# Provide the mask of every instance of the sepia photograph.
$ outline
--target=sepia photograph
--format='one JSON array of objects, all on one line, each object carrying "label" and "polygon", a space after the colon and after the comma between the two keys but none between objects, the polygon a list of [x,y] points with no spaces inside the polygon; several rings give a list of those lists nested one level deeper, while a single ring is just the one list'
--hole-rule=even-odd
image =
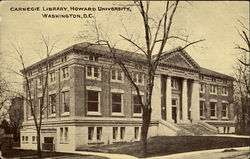
[{"label": "sepia photograph", "polygon": [[135,159],[139,158],[152,159],[250,159],[250,76],[249,1],[188,1],[176,0],[156,1],[152,0],[116,1],[37,1],[27,0],[19,1],[0,1],[0,159],[32,159],[36,158],[59,159]]}]

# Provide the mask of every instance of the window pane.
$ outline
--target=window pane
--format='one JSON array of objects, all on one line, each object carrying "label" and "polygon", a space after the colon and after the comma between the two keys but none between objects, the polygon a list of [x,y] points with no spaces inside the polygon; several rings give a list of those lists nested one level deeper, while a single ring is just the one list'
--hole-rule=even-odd
[{"label": "window pane", "polygon": [[92,70],[91,66],[87,66],[87,76],[92,76]]},{"label": "window pane", "polygon": [[98,92],[96,91],[88,91],[88,101],[97,101],[98,103]]},{"label": "window pane", "polygon": [[120,130],[120,139],[123,140],[125,135],[125,127],[121,127]]},{"label": "window pane", "polygon": [[121,94],[117,93],[112,93],[112,98],[113,104],[114,102],[117,103],[121,103]]},{"label": "window pane", "polygon": [[122,72],[121,71],[117,71],[118,75],[118,80],[122,80]]},{"label": "window pane", "polygon": [[99,77],[98,72],[98,67],[94,67],[94,77]]},{"label": "window pane", "polygon": [[92,140],[93,138],[94,131],[94,127],[88,127],[88,140]]},{"label": "window pane", "polygon": [[135,95],[133,96],[134,106],[134,113],[141,113],[141,106],[140,101],[137,95]]},{"label": "window pane", "polygon": [[116,78],[116,71],[114,70],[112,70],[112,79],[115,80]]},{"label": "window pane", "polygon": [[101,140],[102,134],[102,127],[97,127],[97,140]]},{"label": "window pane", "polygon": [[113,127],[113,139],[116,140],[117,139],[118,127]]},{"label": "window pane", "polygon": [[142,74],[138,74],[138,83],[142,83]]}]

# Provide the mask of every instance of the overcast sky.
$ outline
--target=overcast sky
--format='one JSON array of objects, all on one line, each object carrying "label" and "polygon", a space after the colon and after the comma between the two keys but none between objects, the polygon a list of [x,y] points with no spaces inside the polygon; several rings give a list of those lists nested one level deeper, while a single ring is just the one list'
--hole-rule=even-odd
[{"label": "overcast sky", "polygon": [[[135,37],[143,30],[141,18],[138,14],[137,8],[132,7],[130,11],[113,12],[103,11],[93,11],[79,12],[67,11],[57,12],[41,11],[43,7],[72,7],[106,7],[117,6],[118,2],[87,2],[73,1],[69,2],[65,1],[55,2],[42,1],[38,2],[28,1],[5,1],[1,1],[1,53],[3,54],[1,60],[2,65],[10,65],[15,69],[19,70],[21,67],[16,61],[6,56],[12,54],[10,42],[19,43],[23,49],[25,56],[27,66],[39,60],[39,56],[33,51],[38,49],[37,44],[42,33],[50,36],[51,40],[60,40],[55,51],[56,52],[65,48],[75,43],[90,40],[86,39],[77,40],[73,37],[80,31],[88,29],[86,24],[94,19],[47,19],[42,17],[42,14],[47,13],[54,14],[52,13],[65,14],[71,13],[80,14],[94,14],[98,22],[111,39],[118,42],[119,34],[126,35],[126,29],[129,34],[134,33]],[[225,1],[212,2],[206,1],[191,1],[190,4],[182,1],[174,20],[173,31],[179,34],[189,35],[190,40],[197,40],[201,38],[207,39],[205,41],[187,49],[187,51],[196,62],[203,67],[230,75],[233,73],[232,68],[236,60],[234,55],[238,52],[234,48],[236,43],[244,45],[244,42],[240,38],[235,27],[241,28],[237,19],[241,20],[249,29],[249,3],[246,1],[235,2]],[[40,7],[40,11],[10,11],[10,7]],[[151,8],[152,14],[156,16],[160,12],[163,2],[154,2]],[[122,41],[117,45],[124,49],[128,45]],[[175,45],[169,45],[169,47],[179,46],[180,44],[176,42]],[[122,1],[119,4],[126,4],[126,2]]]}]

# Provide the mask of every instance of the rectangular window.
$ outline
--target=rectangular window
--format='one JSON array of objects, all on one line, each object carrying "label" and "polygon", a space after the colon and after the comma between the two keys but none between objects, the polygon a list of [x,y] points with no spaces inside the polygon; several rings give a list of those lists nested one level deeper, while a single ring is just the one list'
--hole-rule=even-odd
[{"label": "rectangular window", "polygon": [[141,114],[142,113],[141,110],[141,105],[140,100],[138,96],[139,95],[133,95],[134,107],[134,113],[138,113]]},{"label": "rectangular window", "polygon": [[205,92],[205,85],[206,84],[202,83],[200,85],[200,92]]},{"label": "rectangular window", "polygon": [[69,112],[69,102],[70,100],[69,95],[69,91],[64,91],[66,92],[62,92],[62,103],[64,111],[65,112]]},{"label": "rectangular window", "polygon": [[124,140],[125,134],[125,127],[121,127],[120,130],[120,139],[123,140]]},{"label": "rectangular window", "polygon": [[32,136],[32,142],[35,142],[35,136]]},{"label": "rectangular window", "polygon": [[94,61],[98,62],[98,56],[89,55],[89,59],[90,61]]},{"label": "rectangular window", "polygon": [[118,131],[118,127],[113,127],[113,139],[116,140],[117,138]]},{"label": "rectangular window", "polygon": [[26,136],[26,141],[28,141],[28,136]]},{"label": "rectangular window", "polygon": [[87,76],[92,77],[92,67],[91,66],[87,66]]},{"label": "rectangular window", "polygon": [[88,140],[93,140],[94,131],[94,127],[88,127]]},{"label": "rectangular window", "polygon": [[144,74],[142,73],[133,73],[133,80],[136,84],[141,85],[145,84],[144,83]]},{"label": "rectangular window", "polygon": [[50,83],[56,82],[55,81],[55,72],[51,72],[50,74],[49,72],[49,79]]},{"label": "rectangular window", "polygon": [[222,117],[227,118],[228,116],[228,107],[227,103],[222,103]]},{"label": "rectangular window", "polygon": [[65,67],[63,68],[62,69],[62,79],[68,78],[69,77],[68,68],[69,67]]},{"label": "rectangular window", "polygon": [[60,141],[62,144],[63,140],[63,128],[60,128]]},{"label": "rectangular window", "polygon": [[203,117],[205,116],[204,111],[205,113],[205,101],[200,101],[200,116]]},{"label": "rectangular window", "polygon": [[213,85],[210,85],[210,93],[213,94],[217,94],[217,86]]},{"label": "rectangular window", "polygon": [[93,112],[97,112],[101,111],[99,110],[99,106],[100,102],[99,104],[100,98],[100,92],[96,91],[92,91],[88,90],[87,93],[87,97],[88,111]]},{"label": "rectangular window", "polygon": [[222,87],[222,89],[220,90],[222,90],[221,94],[224,95],[228,95],[228,89],[226,87]]},{"label": "rectangular window", "polygon": [[116,70],[112,70],[111,73],[111,78],[112,80],[116,80]]},{"label": "rectangular window", "polygon": [[111,73],[111,81],[115,82],[119,82],[123,81],[123,72],[119,70],[112,70]]},{"label": "rectangular window", "polygon": [[53,94],[49,95],[49,101],[50,111],[49,109],[50,114],[52,114],[56,112],[56,108],[55,110],[56,106],[56,94]]},{"label": "rectangular window", "polygon": [[97,140],[101,140],[102,136],[102,127],[97,127]]},{"label": "rectangular window", "polygon": [[94,67],[94,77],[97,78],[99,77],[99,68],[98,67]]},{"label": "rectangular window", "polygon": [[65,127],[65,133],[64,134],[65,142],[68,142],[68,127]]},{"label": "rectangular window", "polygon": [[123,102],[122,98],[122,94],[120,93],[112,93],[112,112],[118,113],[122,113],[122,100]]},{"label": "rectangular window", "polygon": [[86,69],[86,78],[89,79],[100,79],[101,77],[101,72],[100,74],[101,69],[99,67],[95,66],[87,66]]},{"label": "rectangular window", "polygon": [[137,139],[138,139],[139,135],[139,127],[135,127],[134,130],[134,138]]},{"label": "rectangular window", "polygon": [[26,140],[25,139],[24,135],[23,137],[22,135],[22,141]]},{"label": "rectangular window", "polygon": [[217,110],[217,103],[215,102],[210,102],[210,113],[211,117],[216,117],[217,115],[216,116]]},{"label": "rectangular window", "polygon": [[117,71],[117,79],[118,81],[122,81],[122,72],[121,71]]}]

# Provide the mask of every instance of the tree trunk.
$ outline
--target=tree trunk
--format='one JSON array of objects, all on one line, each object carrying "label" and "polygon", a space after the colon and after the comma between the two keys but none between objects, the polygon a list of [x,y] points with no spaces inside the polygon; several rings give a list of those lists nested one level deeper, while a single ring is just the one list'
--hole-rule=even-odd
[{"label": "tree trunk", "polygon": [[40,133],[40,129],[37,129],[37,154],[38,158],[41,158],[42,157],[41,146]]},{"label": "tree trunk", "polygon": [[151,117],[151,111],[152,113],[151,107],[147,108],[143,108],[143,118],[141,132],[141,136],[142,152],[142,157],[146,157],[147,155],[147,141],[148,131],[150,123]]}]

